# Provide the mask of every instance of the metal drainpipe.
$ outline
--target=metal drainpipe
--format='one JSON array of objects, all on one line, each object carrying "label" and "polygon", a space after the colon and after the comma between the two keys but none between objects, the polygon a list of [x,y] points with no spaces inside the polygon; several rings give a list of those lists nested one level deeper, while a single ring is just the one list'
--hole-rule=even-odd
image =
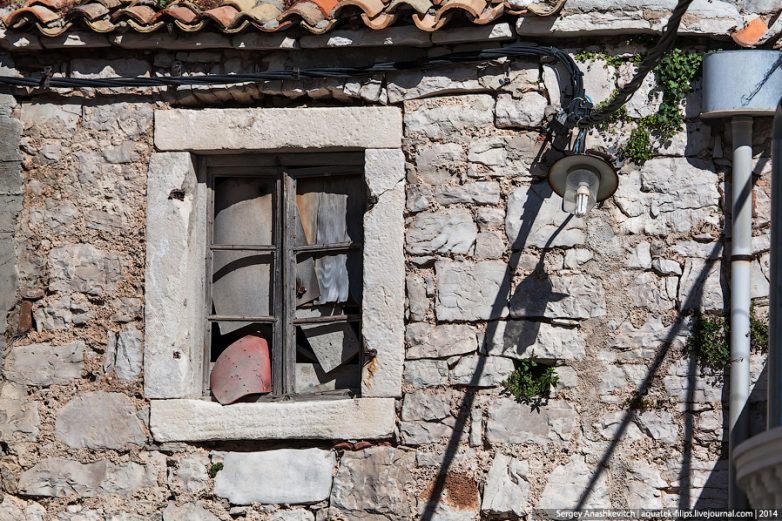
[{"label": "metal drainpipe", "polygon": [[[746,410],[750,387],[749,355],[750,351],[751,262],[752,249],[751,245],[752,233],[752,133],[753,123],[751,117],[737,116],[732,119],[733,159],[732,178],[731,277],[730,330],[730,349],[731,353],[729,419],[730,430],[729,447],[731,458],[735,447],[748,438],[749,430],[749,416]],[[735,478],[735,466],[730,465],[729,506],[735,509],[746,509],[748,505],[746,497],[736,485]]]},{"label": "metal drainpipe", "polygon": [[767,430],[782,426],[782,336],[779,332],[780,322],[782,318],[780,311],[782,307],[782,260],[780,256],[782,252],[782,205],[782,100],[780,100],[775,114],[773,132],[771,218],[770,300],[769,335],[769,345],[767,361],[768,391],[767,414]]}]

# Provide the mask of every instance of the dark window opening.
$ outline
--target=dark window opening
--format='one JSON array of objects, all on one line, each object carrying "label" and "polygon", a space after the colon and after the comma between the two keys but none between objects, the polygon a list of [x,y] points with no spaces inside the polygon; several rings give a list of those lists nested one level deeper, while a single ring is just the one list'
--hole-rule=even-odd
[{"label": "dark window opening", "polygon": [[298,396],[356,396],[360,389],[362,358],[361,330],[363,218],[367,203],[363,173],[363,154],[305,154],[285,156],[211,156],[202,161],[209,189],[207,273],[207,341],[205,361],[205,387],[219,402],[288,398]]}]

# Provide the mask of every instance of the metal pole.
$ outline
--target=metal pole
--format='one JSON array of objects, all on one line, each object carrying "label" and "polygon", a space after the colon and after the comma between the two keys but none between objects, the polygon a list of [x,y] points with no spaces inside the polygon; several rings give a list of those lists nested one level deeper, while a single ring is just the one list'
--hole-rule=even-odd
[{"label": "metal pole", "polygon": [[767,429],[771,429],[782,426],[782,336],[779,332],[780,321],[782,317],[779,310],[782,305],[782,263],[780,257],[782,253],[782,206],[782,100],[780,100],[774,120],[772,161],[771,230],[770,275],[769,340],[767,363],[768,392],[767,413]]},{"label": "metal pole", "polygon": [[[751,282],[752,194],[752,118],[739,116],[732,119],[733,156],[732,183],[731,271],[730,338],[731,361],[730,366],[729,439],[729,448],[731,460],[735,447],[748,438],[749,430],[748,413],[746,409],[750,389],[749,378]],[[730,468],[729,497],[729,507],[735,509],[746,509],[748,505],[746,497],[736,484],[735,477],[735,467],[731,463]]]}]

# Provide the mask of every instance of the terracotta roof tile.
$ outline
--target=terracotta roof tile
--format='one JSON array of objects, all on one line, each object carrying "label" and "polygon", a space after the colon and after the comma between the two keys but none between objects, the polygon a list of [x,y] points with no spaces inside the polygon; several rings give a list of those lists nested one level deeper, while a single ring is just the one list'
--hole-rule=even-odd
[{"label": "terracotta roof tile", "polygon": [[550,0],[544,3],[533,4],[528,10],[514,10],[503,0],[291,0],[228,0],[218,0],[217,7],[203,9],[190,0],[176,0],[164,8],[153,0],[28,0],[24,6],[9,13],[2,21],[5,26],[17,30],[37,31],[46,36],[58,36],[73,28],[83,28],[102,33],[131,30],[146,33],[173,28],[186,32],[213,30],[225,33],[235,33],[253,29],[264,32],[282,31],[294,25],[316,34],[325,33],[343,21],[358,17],[367,27],[377,30],[383,29],[401,20],[412,21],[421,31],[432,32],[440,29],[456,16],[465,17],[475,25],[487,24],[506,14],[534,14],[540,16],[555,14],[563,7],[565,0]]}]

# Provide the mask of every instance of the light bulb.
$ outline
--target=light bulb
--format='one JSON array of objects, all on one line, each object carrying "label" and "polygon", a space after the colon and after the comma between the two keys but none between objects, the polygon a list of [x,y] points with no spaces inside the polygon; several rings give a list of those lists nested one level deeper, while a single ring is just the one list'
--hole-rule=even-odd
[{"label": "light bulb", "polygon": [[593,208],[597,201],[597,196],[600,180],[599,174],[591,169],[585,168],[578,168],[568,173],[566,181],[566,189],[563,198],[563,210],[578,217],[583,217]]}]

